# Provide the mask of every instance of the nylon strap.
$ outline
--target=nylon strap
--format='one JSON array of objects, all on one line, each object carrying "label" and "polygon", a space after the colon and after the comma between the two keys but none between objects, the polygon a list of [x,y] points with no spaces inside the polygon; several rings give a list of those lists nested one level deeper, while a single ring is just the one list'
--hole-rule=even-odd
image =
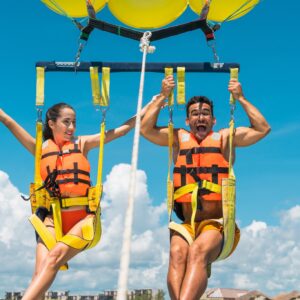
[{"label": "nylon strap", "polygon": [[[172,91],[168,99],[168,103],[169,107],[174,105],[174,92]],[[170,76],[168,75],[173,75],[173,68],[165,68],[165,77]]]},{"label": "nylon strap", "polygon": [[36,106],[43,106],[44,104],[44,96],[45,78],[45,68],[43,67],[36,67]]},{"label": "nylon strap", "polygon": [[42,186],[43,182],[40,173],[40,167],[42,151],[42,135],[43,125],[41,121],[37,121],[36,124],[36,137],[35,156],[35,160],[34,177],[34,181],[37,186],[37,187]]},{"label": "nylon strap", "polygon": [[[40,238],[43,242],[49,251],[52,249],[53,249],[57,242],[53,235],[50,232],[42,221],[38,218],[36,214],[32,214],[29,218],[29,220],[32,225],[38,234]],[[68,269],[68,265],[67,263],[59,268],[61,269],[59,270],[66,270]]]},{"label": "nylon strap", "polygon": [[104,148],[105,132],[105,124],[104,120],[101,124],[100,129],[100,142],[99,149],[98,166],[97,181],[96,186],[101,186],[102,184],[102,172]]},{"label": "nylon strap", "polygon": [[200,185],[200,187],[198,183],[192,183],[181,187],[175,191],[174,196],[174,200],[178,199],[179,198],[188,193],[192,193],[196,188],[206,189],[214,193],[221,193],[222,190],[221,185],[216,184],[209,181],[203,180],[202,180]]},{"label": "nylon strap", "polygon": [[100,105],[101,97],[100,91],[99,76],[98,71],[98,67],[90,67],[90,74],[92,91],[92,95],[93,105]]},{"label": "nylon strap", "polygon": [[[235,104],[236,100],[234,99],[232,94],[230,94],[231,115],[231,119],[229,125],[229,177],[234,178],[235,178],[232,165],[233,161],[233,140],[235,123],[234,122],[234,114]],[[230,71],[230,78],[233,79],[238,79],[238,73],[239,69],[237,68],[231,68]]]},{"label": "nylon strap", "polygon": [[222,180],[222,198],[223,220],[223,228],[224,242],[223,246],[222,251],[217,260],[222,260],[229,256],[232,250],[234,244],[235,232],[235,199],[236,197],[235,192],[236,188],[235,183],[235,178],[226,178]]},{"label": "nylon strap", "polygon": [[[231,253],[234,242],[235,232],[235,210],[236,186],[235,182],[236,182],[232,164],[233,160],[233,147],[234,125],[235,127],[234,118],[235,100],[232,94],[230,96],[231,113],[231,117],[229,125],[229,177],[222,180],[222,199],[223,221],[223,225],[224,243],[222,251],[217,260],[225,259]],[[230,71],[230,78],[238,79],[238,69],[233,67]]]},{"label": "nylon strap", "polygon": [[59,241],[62,237],[63,235],[62,230],[62,226],[61,209],[60,204],[58,200],[51,204],[51,205],[53,216],[55,232],[56,240]]},{"label": "nylon strap", "polygon": [[101,94],[102,96],[100,101],[100,105],[103,106],[109,106],[110,85],[110,68],[108,67],[103,67],[102,70],[102,77],[101,90]]},{"label": "nylon strap", "polygon": [[65,208],[73,206],[87,206],[88,204],[88,197],[75,197],[73,198],[62,198],[61,201],[61,206]]},{"label": "nylon strap", "polygon": [[168,125],[168,166],[167,185],[167,206],[169,221],[171,220],[171,215],[173,207],[173,197],[174,191],[173,182],[171,178],[171,170],[173,154],[173,143],[174,135],[173,137],[174,131],[174,126],[172,122],[170,121]]},{"label": "nylon strap", "polygon": [[185,67],[177,67],[177,103],[178,105],[182,105],[185,104]]},{"label": "nylon strap", "polygon": [[193,239],[188,231],[183,225],[176,223],[173,221],[171,221],[168,226],[168,228],[177,232],[181,234],[186,240],[189,244],[190,245],[192,245],[193,241]]}]

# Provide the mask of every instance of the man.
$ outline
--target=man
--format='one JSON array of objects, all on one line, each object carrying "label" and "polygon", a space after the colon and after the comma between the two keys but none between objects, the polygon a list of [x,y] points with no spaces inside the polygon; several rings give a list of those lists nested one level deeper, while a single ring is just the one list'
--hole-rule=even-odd
[{"label": "man", "polygon": [[[223,226],[216,219],[222,218],[222,199],[220,193],[199,189],[196,214],[192,218],[191,192],[181,196],[174,202],[174,209],[178,217],[183,220],[184,230],[188,232],[192,239],[192,243],[188,243],[187,239],[181,234],[175,230],[170,229],[170,258],[167,283],[171,299],[190,300],[198,300],[204,292],[207,286],[207,266],[216,260],[222,249],[223,241]],[[222,178],[228,177],[229,144],[229,128],[223,129],[218,132],[213,132],[213,127],[216,122],[213,112],[213,103],[207,98],[203,96],[197,96],[190,99],[186,109],[186,125],[190,127],[190,132],[183,129],[174,129],[173,153],[174,165],[175,163],[173,178],[175,191],[186,184],[198,182],[204,179],[220,185]],[[249,146],[259,141],[269,133],[270,127],[261,113],[244,97],[241,85],[236,79],[231,79],[228,86],[228,90],[241,105],[249,118],[250,127],[239,127],[235,129],[233,144],[233,148]],[[157,127],[157,121],[160,110],[165,104],[165,99],[168,98],[175,85],[173,76],[167,76],[162,82],[161,93],[154,97],[146,112],[142,122],[141,132],[149,141],[162,146],[168,146],[168,127]],[[239,241],[239,231],[236,227],[234,249]]]}]

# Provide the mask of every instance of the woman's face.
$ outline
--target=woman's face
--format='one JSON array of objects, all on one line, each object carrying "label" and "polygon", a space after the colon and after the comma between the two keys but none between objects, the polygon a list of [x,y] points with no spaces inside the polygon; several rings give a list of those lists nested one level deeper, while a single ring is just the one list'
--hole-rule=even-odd
[{"label": "woman's face", "polygon": [[73,110],[69,108],[62,108],[56,121],[49,120],[49,127],[51,128],[53,135],[54,140],[56,144],[61,145],[62,145],[66,142],[71,141],[73,136],[76,129],[76,116],[74,110]]}]

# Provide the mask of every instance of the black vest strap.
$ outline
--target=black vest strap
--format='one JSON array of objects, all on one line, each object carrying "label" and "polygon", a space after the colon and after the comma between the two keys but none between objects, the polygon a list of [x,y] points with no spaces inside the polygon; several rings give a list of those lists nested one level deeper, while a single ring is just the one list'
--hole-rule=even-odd
[{"label": "black vest strap", "polygon": [[61,156],[73,153],[81,153],[81,151],[79,149],[77,144],[75,144],[74,147],[74,149],[71,149],[63,151],[57,151],[49,152],[43,155],[42,155],[41,159],[51,156]]},{"label": "black vest strap", "polygon": [[198,154],[215,153],[221,153],[221,149],[217,147],[193,147],[195,148],[187,149],[182,149],[179,151],[179,155],[185,155],[186,157],[186,163],[188,164],[192,164],[193,162],[192,155],[194,154]]}]

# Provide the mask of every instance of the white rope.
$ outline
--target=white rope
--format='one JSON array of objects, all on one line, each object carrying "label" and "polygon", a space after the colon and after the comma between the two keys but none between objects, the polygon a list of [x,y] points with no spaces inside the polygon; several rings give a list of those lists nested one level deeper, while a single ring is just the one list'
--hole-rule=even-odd
[{"label": "white rope", "polygon": [[141,72],[139,91],[135,128],[134,135],[131,168],[129,188],[129,192],[128,203],[125,220],[122,249],[121,253],[120,268],[118,285],[118,289],[117,300],[127,300],[127,287],[130,258],[131,240],[132,228],[134,205],[135,196],[136,188],[136,177],[138,154],[140,131],[141,117],[141,113],[143,97],[144,83],[145,71],[146,57],[148,52],[152,51],[156,48],[149,46],[149,40],[151,36],[151,32],[145,32],[141,40],[140,46],[143,53],[142,67]]}]

